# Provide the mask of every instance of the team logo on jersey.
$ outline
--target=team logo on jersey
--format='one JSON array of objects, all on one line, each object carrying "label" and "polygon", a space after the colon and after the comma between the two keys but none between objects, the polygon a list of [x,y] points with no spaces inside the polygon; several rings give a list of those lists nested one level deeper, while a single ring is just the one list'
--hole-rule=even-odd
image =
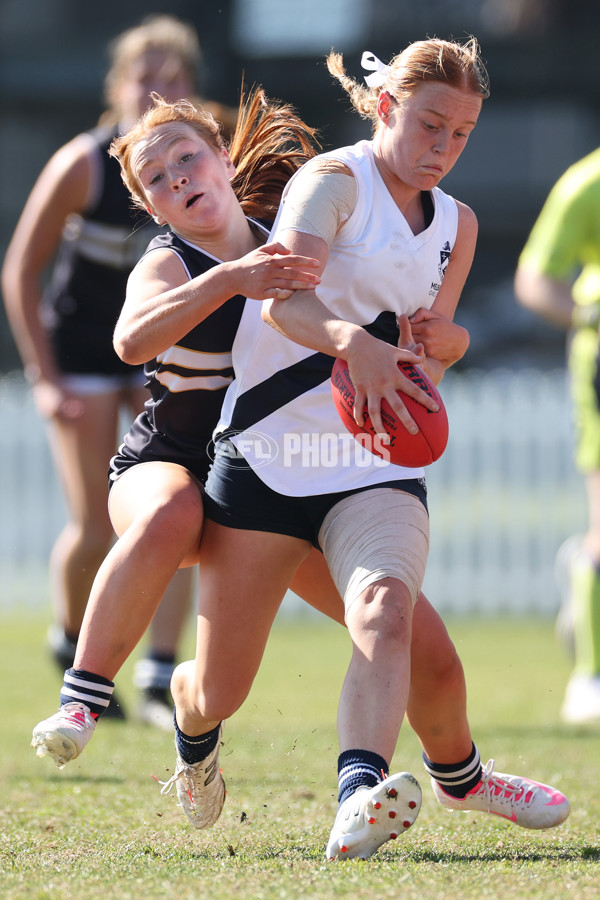
[{"label": "team logo on jersey", "polygon": [[429,296],[435,297],[440,289],[451,254],[451,248],[449,242],[446,241],[440,253],[440,261],[438,267],[439,280],[430,284]]},{"label": "team logo on jersey", "polygon": [[440,263],[438,267],[440,282],[443,280],[445,273],[449,260],[451,253],[450,243],[446,241],[440,253]]}]

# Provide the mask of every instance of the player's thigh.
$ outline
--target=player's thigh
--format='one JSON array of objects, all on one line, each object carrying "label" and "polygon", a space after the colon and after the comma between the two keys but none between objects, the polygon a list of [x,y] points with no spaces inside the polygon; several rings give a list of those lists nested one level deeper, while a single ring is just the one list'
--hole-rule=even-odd
[{"label": "player's thigh", "polygon": [[314,547],[306,558],[300,565],[289,586],[292,591],[317,610],[338,623],[344,624],[344,604],[331,576],[327,563],[322,553]]},{"label": "player's thigh", "polygon": [[119,403],[119,392],[79,397],[81,414],[73,419],[55,418],[49,422],[49,439],[54,460],[71,510],[77,517],[94,519],[101,516],[107,519],[106,505],[107,499],[107,472],[110,459],[116,447]]},{"label": "player's thigh", "polygon": [[414,606],[424,577],[429,544],[429,521],[427,511],[419,498],[402,490],[386,487],[374,488],[349,495],[335,505],[327,514],[319,532],[319,540],[334,582],[344,602],[347,622],[349,609],[358,597],[364,597],[370,586],[389,581],[386,593],[394,582],[406,586]]},{"label": "player's thigh", "polygon": [[[156,460],[137,464],[124,471],[111,486],[109,501],[110,517],[116,532],[120,537],[135,521],[150,522],[154,517],[161,516],[163,527],[170,524],[179,531],[183,526],[188,531],[201,532],[203,518],[202,487],[195,477],[183,466],[173,463]],[[165,539],[170,536],[166,530]]]},{"label": "player's thigh", "polygon": [[293,574],[310,551],[310,543],[287,535],[228,528],[206,519],[201,547],[197,637],[197,669],[199,678],[223,677],[230,683],[245,683],[253,678],[258,668],[272,624]]}]

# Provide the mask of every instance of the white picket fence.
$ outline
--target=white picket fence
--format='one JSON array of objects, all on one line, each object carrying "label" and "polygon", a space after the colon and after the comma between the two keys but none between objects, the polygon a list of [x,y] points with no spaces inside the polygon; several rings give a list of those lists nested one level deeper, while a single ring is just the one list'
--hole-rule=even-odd
[{"label": "white picket fence", "polygon": [[[441,386],[451,425],[450,443],[444,455],[427,473],[431,519],[431,549],[424,589],[439,611],[460,614],[554,614],[560,602],[553,569],[557,549],[566,538],[585,529],[586,513],[583,483],[572,462],[571,414],[565,372],[505,371],[449,373]],[[19,607],[40,608],[48,603],[47,555],[64,520],[64,506],[47,448],[44,427],[35,411],[29,391],[18,374],[0,378],[0,600],[0,609]],[[283,611],[296,614],[308,609],[296,598],[289,594]]]}]

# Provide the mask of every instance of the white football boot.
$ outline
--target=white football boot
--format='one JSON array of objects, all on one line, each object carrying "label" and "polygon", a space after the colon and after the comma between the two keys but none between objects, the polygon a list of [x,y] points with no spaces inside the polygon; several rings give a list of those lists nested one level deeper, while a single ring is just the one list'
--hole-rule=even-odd
[{"label": "white football boot", "polygon": [[373,855],[382,844],[397,837],[412,826],[420,811],[422,796],[420,786],[414,777],[408,773],[404,772],[390,776],[371,788],[365,787],[360,788],[342,802],[339,807],[326,849],[326,856],[328,860],[358,857],[365,859]]}]

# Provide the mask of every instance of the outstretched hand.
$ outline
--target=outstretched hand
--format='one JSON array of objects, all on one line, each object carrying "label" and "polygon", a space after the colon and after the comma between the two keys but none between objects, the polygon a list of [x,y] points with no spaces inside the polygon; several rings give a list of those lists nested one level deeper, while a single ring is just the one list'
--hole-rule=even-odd
[{"label": "outstretched hand", "polygon": [[247,297],[261,301],[270,298],[278,300],[288,299],[295,290],[313,290],[320,282],[319,274],[313,270],[321,268],[319,261],[309,257],[294,255],[280,242],[265,244],[238,260],[235,265],[240,282],[240,293]]}]

